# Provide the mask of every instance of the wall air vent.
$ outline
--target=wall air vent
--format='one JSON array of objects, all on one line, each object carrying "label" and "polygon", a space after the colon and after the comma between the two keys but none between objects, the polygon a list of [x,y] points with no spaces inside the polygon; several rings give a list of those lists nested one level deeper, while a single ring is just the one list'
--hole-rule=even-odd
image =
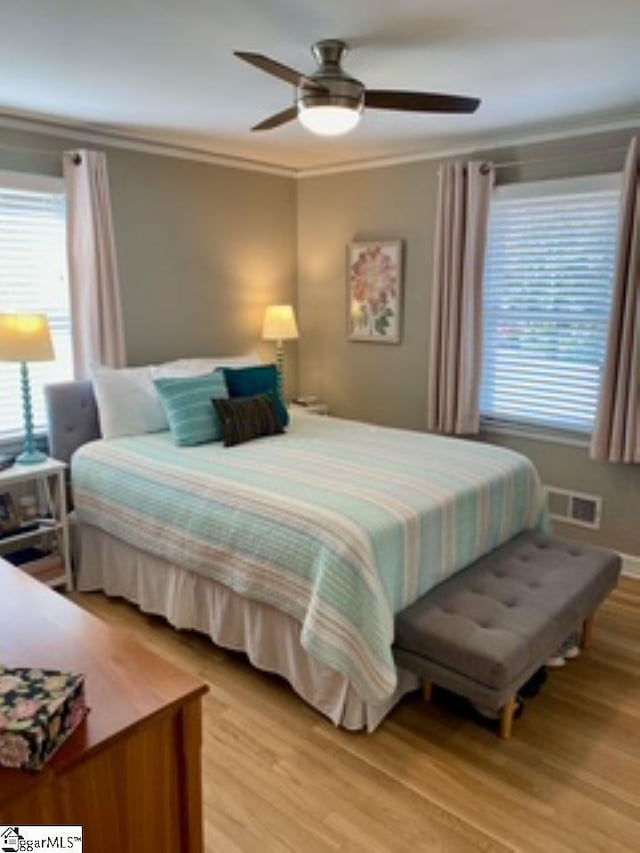
[{"label": "wall air vent", "polygon": [[602,505],[602,497],[598,496],[559,488],[554,486],[545,486],[551,518],[562,523],[571,524],[592,529],[599,529]]}]

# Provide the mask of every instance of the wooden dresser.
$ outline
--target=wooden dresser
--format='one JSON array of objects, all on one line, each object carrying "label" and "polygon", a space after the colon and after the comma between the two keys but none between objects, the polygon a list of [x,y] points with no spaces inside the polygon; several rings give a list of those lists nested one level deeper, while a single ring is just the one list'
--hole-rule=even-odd
[{"label": "wooden dresser", "polygon": [[202,682],[183,672],[117,630],[111,628],[49,588],[0,559],[0,663],[8,667],[19,666],[50,668],[85,673],[89,717],[38,774],[0,768],[0,824],[81,824],[84,828],[84,849],[93,853],[196,853],[202,850],[201,729],[201,698],[207,688]]}]

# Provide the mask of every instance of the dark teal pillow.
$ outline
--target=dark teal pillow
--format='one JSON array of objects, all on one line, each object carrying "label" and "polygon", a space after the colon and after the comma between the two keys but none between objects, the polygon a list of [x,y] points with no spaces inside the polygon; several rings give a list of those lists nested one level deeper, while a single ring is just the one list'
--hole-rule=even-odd
[{"label": "dark teal pillow", "polygon": [[272,394],[275,399],[276,411],[280,422],[283,427],[287,426],[289,421],[288,412],[278,388],[278,373],[275,364],[239,368],[222,368],[228,392],[230,398],[247,397],[263,394]]},{"label": "dark teal pillow", "polygon": [[178,446],[191,446],[223,439],[222,425],[216,410],[212,404],[212,399],[229,397],[223,374],[216,371],[202,376],[158,379],[154,381],[166,413],[173,439]]}]

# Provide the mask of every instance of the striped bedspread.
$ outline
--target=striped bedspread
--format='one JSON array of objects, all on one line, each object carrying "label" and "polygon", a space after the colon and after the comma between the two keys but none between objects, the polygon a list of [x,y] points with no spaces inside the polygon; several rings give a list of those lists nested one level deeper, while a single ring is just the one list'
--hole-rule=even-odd
[{"label": "striped bedspread", "polygon": [[299,413],[295,414],[288,433],[225,449],[220,442],[192,448],[175,447],[168,432],[96,442],[84,446],[74,455],[72,473],[78,519],[142,550],[223,583],[244,596],[267,603],[295,617],[301,624],[301,642],[307,653],[344,674],[365,701],[376,704],[391,696],[397,680],[392,654],[393,615],[436,584],[522,530],[546,523],[543,495],[535,469],[525,457],[495,446]]}]

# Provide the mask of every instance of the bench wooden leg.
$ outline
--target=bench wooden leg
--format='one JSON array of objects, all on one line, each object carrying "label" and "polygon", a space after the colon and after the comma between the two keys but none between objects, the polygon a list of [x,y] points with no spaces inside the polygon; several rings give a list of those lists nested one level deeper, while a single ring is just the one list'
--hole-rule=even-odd
[{"label": "bench wooden leg", "polygon": [[582,649],[587,649],[591,646],[593,634],[594,622],[594,615],[585,620],[583,624],[581,639],[581,643],[580,644]]},{"label": "bench wooden leg", "polygon": [[426,702],[431,702],[433,690],[433,686],[432,682],[424,680],[422,684],[423,698]]},{"label": "bench wooden leg", "polygon": [[512,733],[512,727],[514,714],[517,708],[517,701],[515,696],[512,696],[502,710],[500,724],[500,737],[505,740],[510,738]]}]

